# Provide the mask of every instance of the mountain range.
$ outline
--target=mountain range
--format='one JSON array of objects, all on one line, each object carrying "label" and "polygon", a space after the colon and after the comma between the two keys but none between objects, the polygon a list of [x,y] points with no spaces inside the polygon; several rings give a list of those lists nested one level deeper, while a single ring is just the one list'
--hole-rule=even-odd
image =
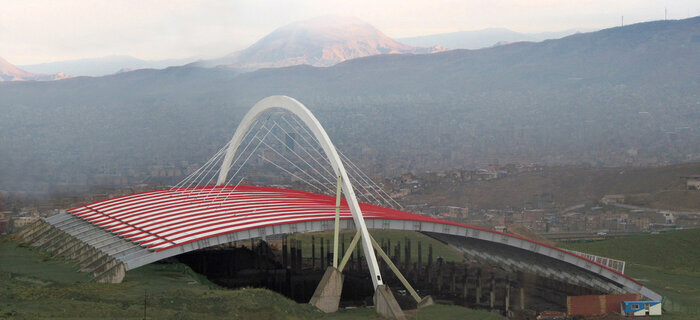
[{"label": "mountain range", "polygon": [[42,73],[56,73],[61,72],[75,76],[101,76],[147,68],[158,69],[187,64],[200,67],[215,67],[219,66],[240,71],[250,71],[262,68],[282,67],[306,64],[316,66],[330,66],[340,62],[356,58],[381,54],[413,54],[437,52],[444,50],[438,46],[424,47],[416,47],[400,43],[388,37],[370,24],[356,18],[343,16],[322,16],[314,19],[292,23],[275,30],[246,49],[228,54],[220,58],[194,61],[193,59],[144,60],[125,55],[115,55],[97,58],[84,59],[25,65],[19,66],[29,72]]},{"label": "mountain range", "polygon": [[443,50],[438,47],[415,47],[403,44],[388,37],[370,24],[356,18],[340,16],[324,16],[314,19],[297,22],[278,28],[249,47],[241,51],[235,52],[221,58],[197,62],[192,65],[207,67],[222,65],[229,67],[251,70],[252,69],[283,67],[297,65],[309,65],[323,67],[330,66],[346,60],[375,55],[384,54],[429,53]]},{"label": "mountain range", "polygon": [[28,71],[38,73],[63,73],[75,76],[90,76],[97,77],[121,72],[147,68],[160,69],[172,66],[182,65],[193,62],[195,58],[158,60],[145,60],[126,55],[113,55],[104,57],[62,61],[25,65],[20,65],[21,68]]},{"label": "mountain range", "polygon": [[428,54],[385,54],[347,60],[326,68],[302,65],[245,72],[230,68],[173,67],[160,70],[140,70],[97,78],[79,77],[56,82],[0,82],[0,188],[36,189],[36,185],[77,184],[86,175],[106,174],[142,177],[152,166],[179,166],[183,163],[201,163],[225,143],[246,111],[259,99],[276,94],[290,95],[307,105],[324,125],[335,145],[369,172],[391,175],[414,170],[434,170],[479,167],[496,161],[561,165],[649,165],[700,160],[700,33],[700,17],[682,20],[656,21],[577,34],[555,40],[516,43],[477,50],[454,50]]},{"label": "mountain range", "polygon": [[26,71],[17,67],[0,57],[0,82],[5,81],[42,81],[59,80],[69,77],[62,73],[50,74],[39,74]]},{"label": "mountain range", "polygon": [[[283,67],[304,64],[325,67],[356,58],[382,54],[418,54],[444,51],[446,47],[452,49],[475,49],[519,41],[538,41],[566,36],[577,32],[572,30],[534,34],[524,34],[505,29],[494,28],[475,31],[467,31],[407,38],[393,40],[371,25],[357,18],[342,16],[322,16],[314,19],[292,23],[275,30],[246,49],[228,54],[220,58],[197,61],[193,58],[158,60],[144,60],[125,55],[115,55],[103,57],[23,65],[18,66],[31,73],[42,74],[67,74],[73,76],[101,76],[147,68],[157,69],[188,64],[200,67],[215,67],[220,66],[245,72],[265,68]],[[51,80],[51,77],[43,76],[42,80]],[[15,77],[19,80],[31,77]]]},{"label": "mountain range", "polygon": [[581,32],[590,32],[595,30],[589,29],[574,29],[555,32],[527,33],[522,33],[503,28],[487,28],[487,29],[436,34],[421,36],[402,38],[396,40],[414,46],[436,46],[436,45],[450,49],[468,49],[472,50],[521,41],[537,42],[550,39],[557,39]]}]

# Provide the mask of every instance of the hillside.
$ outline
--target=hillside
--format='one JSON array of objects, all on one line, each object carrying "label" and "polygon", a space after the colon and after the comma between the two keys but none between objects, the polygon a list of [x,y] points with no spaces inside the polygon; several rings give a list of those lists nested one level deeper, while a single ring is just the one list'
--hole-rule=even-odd
[{"label": "hillside", "polygon": [[129,175],[139,184],[151,166],[178,166],[184,161],[195,163],[205,161],[229,138],[242,115],[258,100],[272,94],[289,94],[308,106],[324,125],[335,144],[368,172],[394,176],[410,171],[482,167],[492,162],[595,166],[656,165],[700,160],[700,60],[700,16],[692,19],[643,23],[535,43],[520,43],[479,50],[458,50],[422,55],[381,55],[349,60],[330,67],[295,66],[245,73],[223,68],[178,67],[161,70],[143,70],[98,78],[78,78],[52,82],[0,83],[0,189],[50,190],[45,184],[74,185],[96,174]]},{"label": "hillside", "polygon": [[460,31],[456,32],[435,34],[397,39],[400,42],[415,46],[421,46],[426,47],[439,45],[439,46],[451,49],[467,49],[474,50],[494,46],[498,44],[509,43],[524,41],[541,41],[549,39],[556,39],[571,35],[583,31],[591,31],[589,30],[568,30],[557,32],[527,33],[522,33],[503,28],[487,28],[487,29],[468,31]]},{"label": "hillside", "polygon": [[420,193],[411,195],[404,200],[408,203],[430,203],[438,205],[461,205],[468,204],[473,208],[520,208],[525,203],[531,202],[535,203],[541,198],[561,206],[575,205],[581,203],[595,203],[608,194],[623,194],[628,195],[627,203],[663,209],[687,211],[700,211],[700,192],[693,190],[685,190],[685,183],[681,177],[700,173],[700,162],[654,167],[622,167],[606,168],[584,167],[545,167],[538,171],[518,173],[494,180],[484,181],[468,181],[461,183],[433,183]]},{"label": "hillside", "polygon": [[[96,284],[87,274],[76,272],[76,267],[52,258],[44,252],[22,246],[5,236],[0,238],[0,276],[3,280],[0,284],[0,318],[23,319],[53,318],[120,319],[130,318],[209,319],[380,319],[373,308],[342,309],[336,314],[326,314],[307,304],[299,304],[277,293],[268,290],[251,288],[229,290],[218,287],[183,264],[176,263],[152,264],[128,272],[122,284]],[[456,306],[435,305],[421,310],[415,315],[416,319],[443,317],[495,320],[503,318],[487,311],[478,311]]]},{"label": "hillside", "polygon": [[51,62],[27,65],[20,66],[25,70],[36,73],[61,73],[68,74],[72,76],[102,76],[116,73],[121,70],[132,70],[148,68],[162,69],[171,66],[177,66],[192,62],[195,59],[173,59],[154,61],[140,59],[125,55],[113,55],[103,57]]},{"label": "hillside", "polygon": [[17,67],[0,57],[0,82],[7,81],[43,81],[58,80],[63,79],[68,77],[62,73],[52,74],[54,75],[46,74],[37,74],[26,71]]}]

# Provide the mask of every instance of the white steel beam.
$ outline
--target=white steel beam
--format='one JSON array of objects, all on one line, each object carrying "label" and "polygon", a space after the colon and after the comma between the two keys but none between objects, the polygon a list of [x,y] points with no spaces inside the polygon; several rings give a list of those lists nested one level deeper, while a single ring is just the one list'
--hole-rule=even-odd
[{"label": "white steel beam", "polygon": [[234,133],[227,150],[218,176],[217,185],[224,185],[227,180],[228,173],[237,150],[251,126],[262,114],[271,109],[279,108],[289,111],[299,118],[307,127],[318,141],[329,161],[336,175],[341,177],[342,189],[353,217],[356,227],[362,234],[361,239],[371,277],[375,288],[383,283],[381,275],[367,229],[366,224],[352,185],[344,166],[334,146],[325,130],[311,111],[298,101],[288,96],[277,95],[265,98],[256,103],[250,111],[246,114]]}]

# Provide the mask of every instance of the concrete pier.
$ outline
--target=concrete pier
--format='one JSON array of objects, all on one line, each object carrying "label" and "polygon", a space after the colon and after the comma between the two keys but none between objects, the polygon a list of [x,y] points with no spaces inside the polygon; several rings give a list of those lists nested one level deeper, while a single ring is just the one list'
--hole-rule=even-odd
[{"label": "concrete pier", "polygon": [[374,296],[374,301],[377,313],[381,316],[386,318],[393,319],[406,319],[404,314],[399,305],[388,286],[384,285],[379,285],[376,289]]},{"label": "concrete pier", "polygon": [[327,313],[332,313],[338,310],[342,289],[344,276],[342,274],[339,270],[331,266],[329,266],[326,270],[311,299],[308,303]]}]

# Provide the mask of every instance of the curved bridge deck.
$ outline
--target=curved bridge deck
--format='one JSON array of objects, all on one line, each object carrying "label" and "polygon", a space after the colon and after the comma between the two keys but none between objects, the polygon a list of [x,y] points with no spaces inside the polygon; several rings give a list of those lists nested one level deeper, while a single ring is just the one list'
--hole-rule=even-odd
[{"label": "curved bridge deck", "polygon": [[[241,186],[209,186],[205,187],[167,189],[123,196],[70,209],[67,213],[45,219],[46,223],[38,224],[26,229],[20,236],[24,241],[49,248],[59,255],[72,258],[80,263],[83,271],[93,272],[98,280],[120,282],[125,271],[166,258],[190,251],[226,243],[271,235],[332,230],[335,213],[335,197],[300,191],[265,187]],[[655,300],[662,298],[637,281],[614,270],[564,250],[514,235],[368,204],[359,203],[368,228],[417,231],[429,234],[457,247],[468,255],[509,267],[562,279],[573,284],[589,286],[605,292],[638,293]],[[344,200],[341,205],[341,228],[354,230],[354,222],[347,204]],[[500,255],[493,248],[500,248],[516,254]]]}]

